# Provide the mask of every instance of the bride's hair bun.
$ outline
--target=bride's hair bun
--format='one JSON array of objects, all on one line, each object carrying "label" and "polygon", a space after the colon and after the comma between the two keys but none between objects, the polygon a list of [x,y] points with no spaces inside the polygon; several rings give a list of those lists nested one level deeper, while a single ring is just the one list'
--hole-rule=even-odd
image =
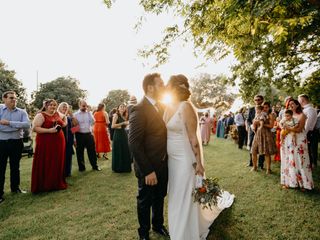
[{"label": "bride's hair bun", "polygon": [[169,81],[168,84],[169,85],[170,85],[172,89],[174,89],[177,95],[176,96],[180,101],[184,101],[188,100],[191,94],[190,90],[188,89],[190,88],[187,77],[181,74],[177,75],[175,75],[171,76]]}]

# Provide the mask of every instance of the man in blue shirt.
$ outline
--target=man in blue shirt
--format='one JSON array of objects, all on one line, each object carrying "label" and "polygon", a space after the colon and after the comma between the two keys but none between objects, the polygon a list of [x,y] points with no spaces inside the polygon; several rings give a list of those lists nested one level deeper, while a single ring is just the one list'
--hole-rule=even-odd
[{"label": "man in blue shirt", "polygon": [[17,97],[15,91],[8,91],[3,93],[2,97],[4,104],[0,106],[0,203],[4,201],[3,195],[4,191],[5,175],[8,158],[9,158],[10,168],[10,180],[11,192],[16,193],[25,193],[27,192],[20,189],[20,162],[23,145],[22,139],[23,135],[23,129],[30,129],[30,122],[27,113],[23,110],[16,107],[17,101]]},{"label": "man in blue shirt", "polygon": [[101,171],[101,168],[97,164],[97,158],[96,154],[94,138],[92,134],[92,126],[94,123],[94,119],[92,115],[88,110],[88,106],[85,100],[79,100],[79,111],[74,114],[74,116],[77,121],[79,125],[79,131],[75,133],[76,141],[76,152],[79,170],[81,172],[85,171],[84,149],[86,148],[88,157],[93,170],[97,171]]}]

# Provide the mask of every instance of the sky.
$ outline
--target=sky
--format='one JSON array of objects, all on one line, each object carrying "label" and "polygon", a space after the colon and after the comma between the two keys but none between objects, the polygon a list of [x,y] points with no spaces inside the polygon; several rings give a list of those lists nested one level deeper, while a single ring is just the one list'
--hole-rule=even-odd
[{"label": "sky", "polygon": [[[147,14],[146,19],[139,32],[133,29],[139,17],[143,15],[143,10],[139,5],[137,0],[117,0],[111,9],[106,8],[102,0],[0,0],[0,18],[1,26],[0,49],[0,60],[6,64],[8,69],[16,71],[16,76],[23,84],[29,94],[37,88],[37,72],[39,83],[45,83],[62,76],[70,76],[80,80],[80,88],[87,90],[89,104],[96,105],[107,95],[108,91],[115,89],[127,89],[129,93],[136,96],[140,99],[143,95],[141,83],[144,76],[151,72],[160,72],[165,82],[174,74],[185,74],[189,79],[201,73],[218,74],[230,74],[229,66],[236,61],[229,57],[217,63],[206,61],[202,58],[194,58],[191,44],[186,45],[179,41],[175,43],[170,52],[171,57],[168,63],[156,69],[152,68],[153,63],[152,59],[142,59],[137,55],[138,50],[157,42],[161,39],[163,28],[176,20],[171,16],[165,13],[159,17]],[[198,67],[203,63],[207,64],[203,67]]]}]

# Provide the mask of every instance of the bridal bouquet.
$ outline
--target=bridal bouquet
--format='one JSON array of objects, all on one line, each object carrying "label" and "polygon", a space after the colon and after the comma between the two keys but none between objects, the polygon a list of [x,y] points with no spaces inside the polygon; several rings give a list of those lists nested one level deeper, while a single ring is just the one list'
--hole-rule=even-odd
[{"label": "bridal bouquet", "polygon": [[211,209],[212,204],[213,206],[217,205],[217,202],[218,198],[221,194],[221,190],[218,184],[218,179],[216,178],[206,178],[206,179],[201,176],[196,175],[196,184],[195,189],[194,189],[192,194],[194,202],[198,202],[202,207],[204,209],[209,207]]}]

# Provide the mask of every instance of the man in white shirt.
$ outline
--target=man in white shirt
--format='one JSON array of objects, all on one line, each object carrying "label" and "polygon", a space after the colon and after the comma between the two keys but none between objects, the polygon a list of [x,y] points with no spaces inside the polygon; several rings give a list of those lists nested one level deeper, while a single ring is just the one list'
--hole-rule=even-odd
[{"label": "man in white shirt", "polygon": [[310,160],[311,165],[316,166],[317,166],[318,148],[318,134],[315,128],[317,120],[317,113],[316,109],[311,105],[308,95],[302,94],[298,96],[298,100],[301,105],[303,108],[303,112],[306,116],[307,118],[305,124],[305,130],[307,134],[308,143],[308,147]]},{"label": "man in white shirt", "polygon": [[76,152],[79,170],[80,172],[85,171],[84,149],[86,148],[88,157],[93,170],[101,171],[101,169],[97,164],[97,158],[95,149],[95,145],[94,138],[92,134],[92,126],[94,123],[94,119],[92,115],[88,110],[88,106],[85,100],[80,100],[79,105],[79,111],[74,114],[74,118],[75,117],[79,125],[79,131],[75,133],[76,141]]},{"label": "man in white shirt", "polygon": [[245,108],[241,108],[237,114],[235,116],[235,123],[237,127],[238,133],[238,148],[241,149],[242,149],[244,144],[247,133],[245,126],[245,121],[244,114]]}]

